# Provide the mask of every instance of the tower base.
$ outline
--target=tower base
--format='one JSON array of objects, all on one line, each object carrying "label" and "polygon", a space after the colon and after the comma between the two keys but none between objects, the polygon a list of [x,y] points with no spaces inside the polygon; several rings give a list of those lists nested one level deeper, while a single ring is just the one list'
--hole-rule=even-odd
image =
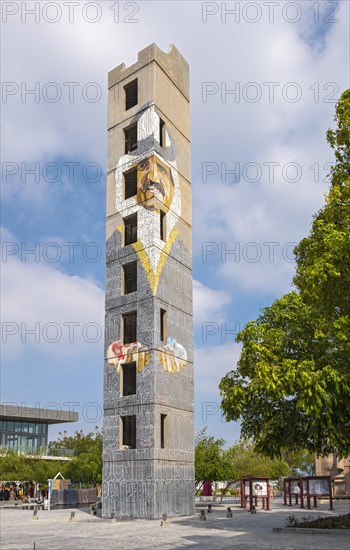
[{"label": "tower base", "polygon": [[[113,513],[118,519],[147,518],[152,519],[161,518],[165,513],[169,517],[174,516],[193,515],[195,511],[195,481],[193,475],[193,465],[186,463],[177,463],[170,461],[144,461],[140,460],[136,463],[121,463],[107,462],[104,466],[104,480],[102,488],[102,517],[109,519]],[[117,469],[118,476],[115,475]]]}]

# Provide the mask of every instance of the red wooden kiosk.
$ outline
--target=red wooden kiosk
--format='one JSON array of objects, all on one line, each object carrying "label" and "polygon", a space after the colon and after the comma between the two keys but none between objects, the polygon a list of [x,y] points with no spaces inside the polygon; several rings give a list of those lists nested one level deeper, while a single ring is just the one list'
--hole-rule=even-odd
[{"label": "red wooden kiosk", "polygon": [[270,478],[264,477],[250,477],[248,478],[241,478],[240,483],[241,507],[245,509],[247,508],[248,500],[249,502],[249,510],[251,511],[258,506],[258,500],[261,499],[261,506],[263,510],[270,511],[269,479]]},{"label": "red wooden kiosk", "polygon": [[292,506],[292,497],[295,496],[295,504],[298,504],[300,497],[300,508],[305,508],[304,499],[306,499],[306,508],[311,510],[311,499],[313,499],[313,507],[317,507],[317,499],[324,498],[328,498],[330,504],[329,509],[333,511],[333,502],[331,480],[331,476],[306,476],[308,477],[292,478],[284,478],[284,504],[287,505],[287,498],[288,500],[289,506]]},{"label": "red wooden kiosk", "polygon": [[303,482],[303,478],[299,477],[290,477],[283,480],[284,505],[287,505],[287,498],[288,500],[289,506],[293,506],[292,502],[293,496],[295,499],[295,504],[299,504],[299,499],[300,497],[301,508],[305,507],[304,506],[304,492],[306,488],[306,483]]}]

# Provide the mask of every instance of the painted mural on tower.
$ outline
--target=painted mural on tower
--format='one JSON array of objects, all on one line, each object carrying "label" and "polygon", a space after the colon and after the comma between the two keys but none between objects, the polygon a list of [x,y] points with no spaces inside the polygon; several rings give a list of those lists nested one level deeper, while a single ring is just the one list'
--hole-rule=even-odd
[{"label": "painted mural on tower", "polygon": [[[138,211],[138,224],[137,241],[132,245],[139,259],[147,277],[152,293],[156,296],[158,286],[166,260],[176,239],[181,239],[178,223],[181,215],[182,208],[180,183],[177,171],[175,144],[167,127],[164,132],[163,158],[155,152],[135,155],[131,153],[121,157],[118,163],[116,171],[116,209],[119,213],[127,208],[130,214]],[[140,342],[124,345],[119,341],[111,343],[107,351],[108,364],[116,368],[119,374],[121,363],[128,363],[136,359],[138,372],[149,365],[146,347]],[[159,365],[163,365],[165,372],[175,373],[186,367],[187,361],[187,353],[184,347],[170,334],[158,354]],[[137,122],[138,130],[138,141],[142,146],[151,136],[160,143],[160,119],[153,105],[142,113]],[[137,167],[137,194],[125,200],[123,196],[123,173]],[[162,211],[166,214],[165,235],[160,238],[160,217]],[[152,234],[151,228],[158,228],[159,235]],[[118,230],[122,234],[123,226],[119,225]],[[142,356],[137,357],[140,351]],[[156,247],[152,246],[156,242]]]}]

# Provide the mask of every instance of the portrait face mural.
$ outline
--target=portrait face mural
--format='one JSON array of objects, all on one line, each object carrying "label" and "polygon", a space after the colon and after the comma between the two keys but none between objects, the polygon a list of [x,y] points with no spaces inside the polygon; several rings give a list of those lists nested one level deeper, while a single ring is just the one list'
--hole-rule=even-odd
[{"label": "portrait face mural", "polygon": [[[161,151],[153,150],[149,152],[147,144],[149,139],[159,141],[160,118],[153,105],[143,111],[137,121],[138,127],[138,139],[140,154],[130,153],[123,155],[119,160],[115,170],[116,212],[127,212],[128,216],[137,212],[137,241],[131,244],[145,273],[153,295],[156,296],[159,283],[162,273],[176,239],[181,238],[178,225],[182,210],[182,203],[180,179],[177,169],[176,150],[174,141],[169,130],[165,128],[163,145]],[[119,341],[115,341],[109,347],[107,353],[108,364],[119,372],[122,364],[132,360],[137,362],[137,372],[142,372],[149,364],[150,354],[142,341],[124,345]],[[174,374],[187,366],[187,352],[181,344],[175,340],[174,335],[169,335],[168,342],[159,349],[158,364],[163,367],[165,372]],[[132,172],[131,182],[133,194],[126,196],[126,182],[125,175]],[[162,236],[160,236],[160,212],[167,214]],[[123,226],[121,222],[117,229],[123,234]]]},{"label": "portrait face mural", "polygon": [[153,155],[148,158],[144,159],[137,164],[137,202],[149,210],[159,211],[164,205],[168,209],[172,203],[174,192],[174,182],[170,167],[162,162],[157,156]]}]

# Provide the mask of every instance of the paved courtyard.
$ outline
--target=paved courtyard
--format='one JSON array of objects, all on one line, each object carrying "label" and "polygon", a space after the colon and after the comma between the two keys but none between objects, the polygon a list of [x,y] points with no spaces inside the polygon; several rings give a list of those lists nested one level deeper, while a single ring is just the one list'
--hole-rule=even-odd
[{"label": "paved courtyard", "polygon": [[226,518],[226,506],[215,506],[212,514],[208,514],[205,522],[199,520],[199,515],[185,518],[169,519],[169,527],[160,527],[160,520],[135,520],[111,523],[98,517],[92,516],[82,510],[75,509],[75,520],[69,521],[71,510],[38,511],[38,520],[33,519],[33,511],[18,509],[0,509],[0,524],[1,550],[108,550],[121,549],[140,550],[144,549],[161,550],[169,550],[181,548],[192,550],[238,549],[243,550],[350,550],[350,532],[336,532],[326,531],[322,533],[301,532],[275,533],[271,529],[285,526],[287,516],[292,514],[297,517],[348,513],[350,501],[335,502],[335,512],[328,511],[328,504],[323,504],[316,510],[301,510],[295,506],[291,507],[285,506],[280,502],[273,503],[271,512],[258,511],[256,515],[252,515],[248,511],[240,509],[237,503],[229,503],[233,512],[233,518]]}]

